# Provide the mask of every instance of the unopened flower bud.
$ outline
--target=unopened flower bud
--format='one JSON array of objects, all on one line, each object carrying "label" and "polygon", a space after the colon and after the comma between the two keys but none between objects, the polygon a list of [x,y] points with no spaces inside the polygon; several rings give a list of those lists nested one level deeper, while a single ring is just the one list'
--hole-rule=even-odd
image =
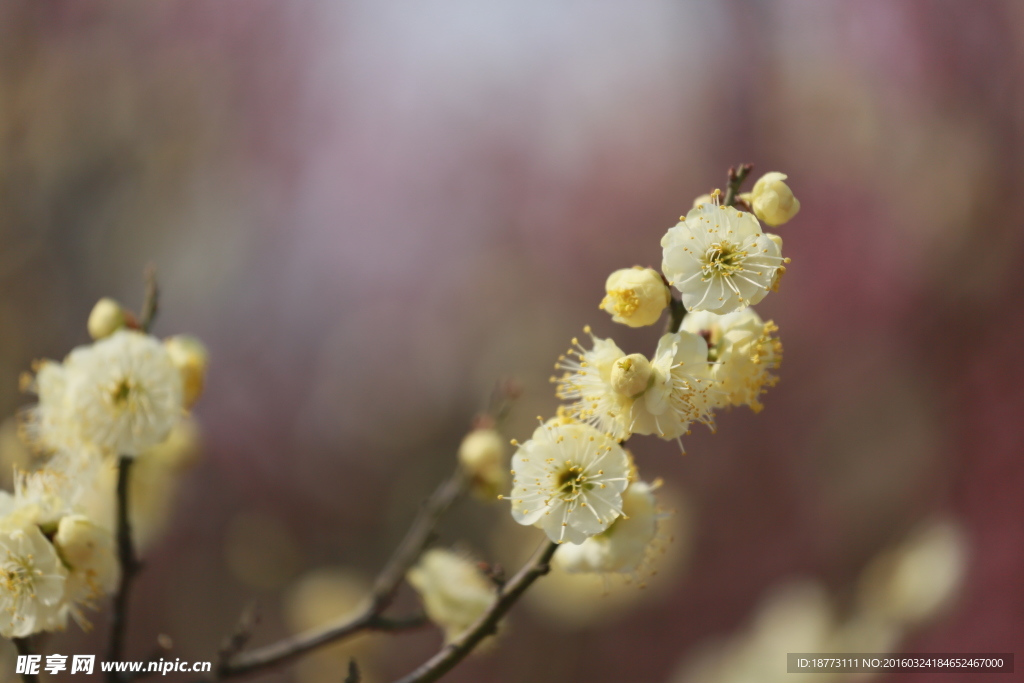
[{"label": "unopened flower bud", "polygon": [[196,338],[184,335],[179,335],[166,339],[164,343],[172,362],[181,374],[184,393],[184,404],[186,408],[191,408],[203,393],[208,362],[208,353],[205,346]]},{"label": "unopened flower bud", "polygon": [[660,274],[652,268],[635,267],[614,271],[606,281],[606,295],[599,307],[612,314],[614,321],[633,327],[647,326],[657,322],[670,300],[670,293]]},{"label": "unopened flower bud", "polygon": [[761,177],[755,184],[750,195],[750,202],[756,216],[770,226],[778,226],[787,222],[797,214],[800,208],[800,202],[794,196],[791,190],[784,181],[788,176],[778,172],[770,172]]},{"label": "unopened flower bud", "polygon": [[102,298],[95,304],[88,318],[87,327],[90,337],[95,340],[104,339],[126,325],[126,316],[123,307],[116,301],[110,298]]},{"label": "unopened flower bud", "polygon": [[463,440],[458,451],[459,460],[470,477],[473,490],[484,500],[493,500],[498,493],[507,489],[508,480],[507,465],[505,461],[505,441],[495,429],[486,428],[471,431]]},{"label": "unopened flower bud", "polygon": [[113,537],[109,531],[99,526],[83,515],[67,515],[60,520],[53,542],[61,557],[73,571],[88,575],[99,587],[108,593],[116,584],[119,572]]},{"label": "unopened flower bud", "polygon": [[611,372],[610,383],[614,391],[626,397],[634,397],[644,392],[647,388],[651,377],[652,369],[649,361],[642,354],[629,354],[614,363]]}]

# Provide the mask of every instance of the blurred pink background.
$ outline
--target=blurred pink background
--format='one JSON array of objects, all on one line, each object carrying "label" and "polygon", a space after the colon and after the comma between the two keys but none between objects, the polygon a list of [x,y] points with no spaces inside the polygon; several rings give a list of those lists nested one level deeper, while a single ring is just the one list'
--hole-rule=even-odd
[{"label": "blurred pink background", "polygon": [[[35,357],[60,357],[87,338],[84,322],[95,299],[108,294],[137,307],[146,263],[157,263],[164,295],[157,334],[193,333],[207,342],[213,359],[208,389],[197,411],[207,442],[202,462],[184,478],[170,529],[151,550],[134,598],[130,651],[142,659],[160,632],[170,634],[181,658],[210,659],[250,598],[263,605],[257,645],[288,632],[280,609],[289,584],[311,567],[346,566],[372,576],[404,531],[420,501],[450,469],[460,440],[497,379],[514,375],[526,390],[506,429],[508,437],[528,438],[536,416],[555,412],[550,365],[586,323],[631,351],[651,352],[661,329],[616,327],[597,307],[608,272],[635,264],[660,266],[660,238],[699,194],[724,185],[726,168],[743,161],[786,173],[804,208],[780,233],[791,261],[783,286],[757,309],[780,326],[786,359],[761,415],[738,409],[721,416],[718,435],[696,428],[682,457],[674,445],[644,438],[630,444],[646,477],[663,476],[685,499],[694,524],[686,555],[662,595],[613,618],[566,631],[520,604],[499,647],[469,661],[446,681],[667,682],[690,647],[743,625],[765,590],[790,576],[816,576],[841,596],[871,557],[933,514],[947,514],[965,524],[970,552],[966,581],[954,608],[903,643],[904,651],[1012,652],[1024,642],[1024,365],[1022,183],[1024,179],[1024,4],[1008,1],[877,0],[686,3],[418,2],[35,2],[16,0],[0,5],[0,395],[4,416],[30,400],[17,392],[17,379]],[[508,509],[465,502],[443,524],[441,543],[463,542],[487,560]],[[233,570],[224,549],[240,519],[272,520],[275,544],[250,556],[282,564],[255,582]],[[441,636],[429,629],[395,638],[371,665],[380,681],[403,675],[437,649]],[[95,633],[57,635],[52,650],[98,652],[105,619]],[[929,674],[929,681],[970,681],[968,674]],[[260,678],[292,681],[292,668]]]}]

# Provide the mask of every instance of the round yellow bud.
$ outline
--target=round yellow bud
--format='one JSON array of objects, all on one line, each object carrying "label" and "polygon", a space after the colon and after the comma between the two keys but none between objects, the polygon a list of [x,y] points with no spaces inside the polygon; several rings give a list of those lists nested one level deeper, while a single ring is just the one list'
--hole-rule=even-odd
[{"label": "round yellow bud", "polygon": [[164,343],[172,362],[181,374],[184,393],[184,403],[186,408],[191,408],[203,393],[208,362],[208,353],[204,345],[196,338],[185,335],[179,335],[166,339]]},{"label": "round yellow bud", "polygon": [[632,398],[646,391],[652,374],[652,368],[650,363],[642,354],[630,354],[620,359],[613,364],[610,379],[610,383],[614,391],[624,396]]},{"label": "round yellow bud", "polygon": [[505,460],[505,441],[495,429],[477,429],[466,435],[458,451],[458,459],[470,476],[473,490],[484,500],[493,500],[495,496],[506,488],[508,478]]},{"label": "round yellow bud", "polygon": [[599,306],[612,315],[614,321],[633,327],[640,327],[654,324],[660,317],[663,311],[669,303],[671,295],[660,274],[653,269],[636,266],[630,268],[617,270],[610,275],[606,282],[606,295]]},{"label": "round yellow bud", "polygon": [[492,429],[477,429],[466,435],[461,444],[458,453],[459,460],[467,469],[474,471],[484,468],[501,467],[505,449],[505,441],[497,431]]},{"label": "round yellow bud", "polygon": [[116,301],[110,298],[101,298],[94,306],[88,318],[87,327],[90,337],[95,340],[104,339],[126,325],[126,317],[123,307]]},{"label": "round yellow bud", "polygon": [[788,176],[778,172],[770,172],[761,177],[755,184],[750,195],[750,202],[756,216],[770,226],[777,226],[786,223],[797,214],[800,208],[800,202],[796,199],[791,190],[784,181]]}]

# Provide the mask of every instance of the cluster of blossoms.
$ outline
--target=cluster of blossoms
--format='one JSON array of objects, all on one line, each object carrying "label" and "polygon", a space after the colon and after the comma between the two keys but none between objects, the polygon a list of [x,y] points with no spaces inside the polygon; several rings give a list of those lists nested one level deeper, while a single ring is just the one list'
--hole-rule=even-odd
[{"label": "cluster of blossoms", "polygon": [[568,571],[629,574],[642,565],[657,534],[659,512],[654,493],[656,487],[641,480],[623,443],[636,433],[680,442],[695,422],[714,428],[714,410],[743,405],[761,411],[760,396],[778,380],[773,372],[781,362],[782,350],[774,323],[762,320],[752,307],[777,288],[785,269],[781,238],[763,231],[760,220],[773,226],[787,222],[800,208],[780,173],[769,173],[758,181],[750,194],[739,195],[738,206],[719,203],[719,191],[698,199],[692,210],[662,237],[662,272],[638,266],[616,271],[606,281],[606,295],[599,305],[617,322],[634,328],[656,324],[668,308],[671,319],[652,356],[624,351],[613,340],[595,337],[588,326],[589,347],[574,338],[572,349],[558,359],[557,396],[565,401],[557,417],[542,424],[512,457],[512,515],[519,524],[539,526],[555,543],[567,543],[554,560]]},{"label": "cluster of blossoms", "polygon": [[[777,227],[792,218],[800,208],[780,173],[768,173],[730,205],[719,202],[720,191],[696,199],[693,209],[662,237],[662,272],[639,266],[616,271],[607,278],[606,295],[599,305],[618,323],[633,327],[655,325],[669,308],[670,320],[652,355],[626,353],[611,339],[600,339],[584,328],[592,340],[588,348],[573,338],[572,347],[554,366],[565,374],[551,379],[564,403],[553,418],[541,421],[530,439],[521,444],[513,439],[511,512],[516,523],[540,527],[551,541],[562,545],[552,560],[564,572],[633,577],[645,569],[664,541],[660,536],[665,515],[654,496],[660,482],[642,481],[632,457],[622,444],[633,435],[652,435],[680,443],[695,422],[714,428],[714,410],[745,405],[755,412],[762,410],[761,395],[778,380],[773,371],[780,366],[782,349],[774,322],[764,320],[751,308],[777,287],[786,269],[781,237],[762,231],[761,222]],[[487,610],[495,590],[476,564],[462,556],[445,551],[432,551],[407,576],[421,594],[429,617],[444,627],[450,641]],[[476,491],[487,495],[506,487],[502,441],[497,431],[487,426],[469,433],[459,451],[460,461]]]},{"label": "cluster of blossoms", "polygon": [[23,388],[38,395],[38,403],[23,412],[22,435],[39,457],[34,471],[16,471],[14,493],[0,492],[0,635],[11,638],[64,628],[69,616],[88,627],[83,611],[118,586],[120,571],[108,497],[112,499],[114,463],[120,458],[144,457],[159,469],[173,451],[173,458],[189,449],[181,446],[191,429],[187,411],[201,394],[207,359],[203,345],[188,337],[174,337],[161,341],[143,332],[133,316],[114,301],[104,298],[94,308],[87,327],[95,342],[76,348],[62,361],[37,362],[34,374],[23,378]]}]

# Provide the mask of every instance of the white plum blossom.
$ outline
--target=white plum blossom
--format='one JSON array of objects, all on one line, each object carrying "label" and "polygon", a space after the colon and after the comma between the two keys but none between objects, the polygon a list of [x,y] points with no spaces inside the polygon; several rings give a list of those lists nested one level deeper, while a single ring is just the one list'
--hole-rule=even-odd
[{"label": "white plum blossom", "polygon": [[555,564],[569,573],[634,574],[645,564],[651,554],[658,532],[659,521],[663,515],[658,510],[654,490],[658,486],[639,481],[631,484],[623,494],[623,508],[624,516],[618,519],[605,531],[588,539],[579,545],[566,545],[552,558]]},{"label": "white plum blossom", "polygon": [[666,439],[677,439],[688,431],[693,421],[713,426],[710,409],[717,400],[705,341],[702,337],[683,332],[663,336],[651,361],[641,354],[626,354],[612,341],[593,337],[593,348],[588,350],[573,340],[576,347],[560,358],[558,366],[566,371],[561,378],[552,378],[558,384],[557,397],[571,401],[567,408],[569,414],[620,441],[635,433],[644,435],[653,434]]},{"label": "white plum blossom", "polygon": [[587,538],[606,530],[622,513],[622,493],[629,483],[630,467],[626,453],[614,439],[585,424],[577,423],[564,424],[562,419],[555,418],[538,427],[529,441],[520,445],[512,460],[513,486],[511,494],[513,519],[520,524],[539,526],[553,542],[581,543]]},{"label": "white plum blossom", "polygon": [[561,357],[555,367],[565,371],[561,378],[551,378],[557,384],[556,397],[572,402],[565,408],[572,417],[593,427],[619,441],[628,437],[632,430],[634,396],[628,393],[629,385],[636,384],[636,378],[627,382],[619,381],[618,391],[613,383],[613,373],[624,380],[626,374],[636,377],[646,368],[649,375],[649,364],[644,358],[642,364],[636,354],[631,356],[627,367],[623,368],[626,355],[611,339],[601,339],[593,336],[589,327],[583,329],[592,337],[592,349],[585,349],[575,337],[572,341],[574,347]]},{"label": "white plum blossom", "polygon": [[653,381],[645,393],[643,403],[637,411],[633,431],[638,434],[652,434],[668,440],[678,440],[689,431],[691,423],[699,422],[714,430],[714,421],[710,411],[718,401],[717,389],[711,375],[712,368],[707,359],[707,345],[702,337],[682,331],[664,335],[660,338],[657,349],[651,362]]},{"label": "white plum blossom", "polygon": [[663,249],[663,271],[669,282],[681,293],[683,305],[690,311],[706,310],[717,313],[727,313],[758,302],[764,298],[775,280],[776,272],[784,262],[777,244],[762,232],[760,225],[753,215],[725,205],[700,204],[689,212],[681,222],[668,230],[661,242]]},{"label": "white plum blossom", "polygon": [[454,640],[478,619],[493,604],[497,591],[495,584],[484,575],[471,560],[453,552],[441,549],[431,549],[423,554],[418,564],[407,572],[407,579],[420,595],[428,617],[445,631],[446,643]]},{"label": "white plum blossom", "polygon": [[52,630],[63,626],[62,609],[67,572],[52,545],[35,525],[12,528],[0,523],[0,636],[7,638],[22,638],[39,631]]},{"label": "white plum blossom", "polygon": [[30,411],[27,429],[29,436],[46,449],[134,456],[163,441],[184,413],[182,378],[165,346],[153,337],[132,330],[119,330],[110,336],[72,351],[61,365],[48,360],[40,366],[30,387],[39,395],[39,404]]},{"label": "white plum blossom", "polygon": [[722,406],[734,406],[747,405],[756,413],[763,408],[759,398],[767,388],[775,385],[779,378],[770,372],[780,366],[782,358],[782,344],[774,335],[779,330],[772,321],[764,322],[751,307],[725,315],[718,315],[707,312],[692,312],[683,319],[682,328],[705,338],[709,345],[709,359],[715,362],[713,374],[718,386]]}]

